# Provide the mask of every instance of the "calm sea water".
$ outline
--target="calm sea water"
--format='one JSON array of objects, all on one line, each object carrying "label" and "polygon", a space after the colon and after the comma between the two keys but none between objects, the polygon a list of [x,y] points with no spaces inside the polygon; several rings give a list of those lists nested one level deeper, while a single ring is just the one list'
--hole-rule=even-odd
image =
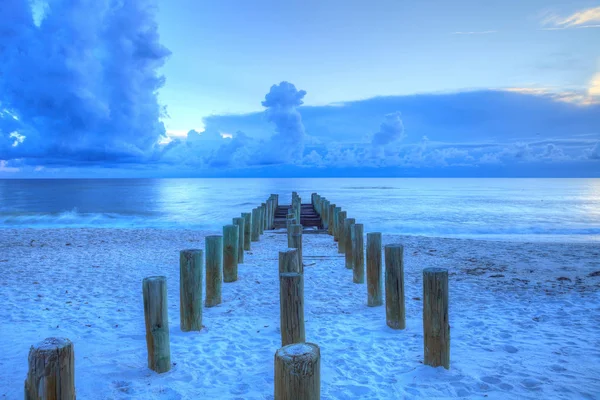
[{"label": "calm sea water", "polygon": [[280,194],[280,204],[290,203],[291,191],[297,190],[305,202],[310,202],[310,193],[318,192],[347,210],[349,215],[364,223],[366,231],[419,235],[492,239],[600,241],[600,179],[377,179],[291,179],[116,179],[94,180],[0,180],[0,228],[98,227],[141,228],[185,228],[218,230],[241,212],[248,212],[272,193]]}]

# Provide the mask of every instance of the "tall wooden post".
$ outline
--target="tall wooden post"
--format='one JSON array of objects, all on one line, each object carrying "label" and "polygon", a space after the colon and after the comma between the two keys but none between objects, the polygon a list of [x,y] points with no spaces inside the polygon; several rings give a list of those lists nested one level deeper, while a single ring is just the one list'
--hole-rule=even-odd
[{"label": "tall wooden post", "polygon": [[365,283],[365,274],[364,251],[364,229],[363,224],[354,224],[351,230],[353,258],[353,283]]},{"label": "tall wooden post", "polygon": [[254,208],[252,211],[252,219],[251,226],[252,230],[251,239],[252,242],[256,242],[259,241],[260,237],[259,219],[260,215],[259,208]]},{"label": "tall wooden post", "polygon": [[282,347],[275,354],[275,371],[274,394],[274,400],[320,400],[320,350],[318,345],[311,343],[298,343]]},{"label": "tall wooden post", "polygon": [[280,273],[280,327],[282,342],[282,346],[294,343],[300,343],[305,341],[304,310],[304,290],[303,275],[295,272]]},{"label": "tall wooden post", "polygon": [[224,282],[233,282],[237,280],[238,274],[238,257],[239,235],[239,227],[236,225],[227,225],[223,227],[223,272]]},{"label": "tall wooden post", "polygon": [[298,260],[300,272],[303,273],[303,262],[302,253],[303,255],[302,246],[302,233],[298,233],[300,234],[292,234],[291,237],[291,242],[289,246],[288,247],[297,249],[298,251]]},{"label": "tall wooden post", "polygon": [[250,213],[242,213],[241,215],[244,219],[244,250],[246,251],[250,251],[251,249],[251,244],[252,222],[252,218],[251,220],[252,214]]},{"label": "tall wooden post", "polygon": [[170,347],[167,298],[167,282],[166,277],[162,276],[147,277],[143,279],[143,297],[146,333],[146,339],[148,354],[148,367],[158,373],[163,373],[169,371],[171,367],[170,356]]},{"label": "tall wooden post", "polygon": [[329,217],[328,219],[329,211],[329,201],[325,199],[323,203],[322,214],[322,218],[323,228],[329,232]]},{"label": "tall wooden post", "polygon": [[182,331],[200,331],[202,328],[202,302],[204,262],[202,249],[189,249],[180,251],[180,327]]},{"label": "tall wooden post", "polygon": [[301,269],[299,266],[298,250],[295,248],[286,248],[288,249],[279,252],[279,273],[292,272],[301,273]]},{"label": "tall wooden post", "polygon": [[353,259],[354,255],[353,253],[352,230],[355,223],[355,218],[346,218],[344,225],[344,230],[345,230],[344,234],[346,243],[345,252],[345,267],[348,269],[353,269]]},{"label": "tall wooden post", "polygon": [[244,248],[245,242],[244,243],[245,234],[244,236],[245,228],[245,219],[241,217],[237,217],[232,219],[233,224],[238,226],[239,231],[238,238],[238,264],[244,264]]},{"label": "tall wooden post", "polygon": [[302,225],[296,224],[290,224],[288,227],[288,247],[292,247],[291,245],[292,241],[291,236],[295,234],[301,234],[303,229]]},{"label": "tall wooden post", "polygon": [[263,202],[258,208],[259,208],[259,233],[262,235],[264,232],[264,228],[265,224],[264,220],[266,212],[265,211],[265,207]]},{"label": "tall wooden post", "polygon": [[341,211],[341,207],[336,206],[334,209],[333,226],[333,230],[334,241],[338,242],[339,238],[338,233],[338,228],[339,214]]},{"label": "tall wooden post", "polygon": [[450,362],[450,328],[448,314],[448,270],[440,268],[428,268],[423,270],[423,319],[424,341],[424,364],[435,367],[441,366],[449,370]]},{"label": "tall wooden post", "polygon": [[30,348],[28,358],[28,371],[24,386],[24,396],[25,400],[75,400],[76,397],[74,383],[74,349],[73,344],[69,339],[63,338],[50,337]]},{"label": "tall wooden post", "polygon": [[341,254],[345,254],[345,249],[346,245],[344,232],[344,224],[347,217],[347,212],[345,211],[340,211],[338,214],[338,222],[337,226],[338,236],[338,253]]},{"label": "tall wooden post", "polygon": [[385,246],[385,281],[386,315],[387,325],[394,329],[405,329],[405,310],[404,287],[404,275],[403,246],[400,244],[391,244]]},{"label": "tall wooden post", "polygon": [[382,293],[382,250],[381,252],[382,236],[380,232],[367,233],[367,247],[366,251],[367,267],[368,307],[379,306],[383,304]]},{"label": "tall wooden post", "polygon": [[336,205],[334,204],[329,204],[328,211],[328,233],[329,235],[333,235],[334,223],[334,211],[336,207]]},{"label": "tall wooden post", "polygon": [[214,307],[222,302],[223,261],[223,239],[222,235],[211,235],[205,237],[206,269],[206,292],[205,307]]}]

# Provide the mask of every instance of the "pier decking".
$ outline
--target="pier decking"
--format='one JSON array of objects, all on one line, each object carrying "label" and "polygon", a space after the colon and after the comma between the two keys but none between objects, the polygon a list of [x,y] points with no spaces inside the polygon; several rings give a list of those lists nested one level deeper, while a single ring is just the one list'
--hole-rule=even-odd
[{"label": "pier decking", "polygon": [[[323,227],[322,221],[320,217],[317,213],[312,204],[301,204],[301,219],[300,224],[304,227],[315,227],[318,229],[322,229]],[[275,212],[274,225],[274,229],[286,228],[286,217],[291,205],[279,205]]]}]

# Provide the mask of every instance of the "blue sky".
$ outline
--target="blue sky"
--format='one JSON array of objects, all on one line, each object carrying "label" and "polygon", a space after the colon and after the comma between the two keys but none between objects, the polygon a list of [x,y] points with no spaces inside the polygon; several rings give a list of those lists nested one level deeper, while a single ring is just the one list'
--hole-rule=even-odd
[{"label": "blue sky", "polygon": [[376,1],[225,1],[157,0],[47,1],[7,0],[0,4],[0,32],[4,46],[0,53],[0,177],[61,176],[201,176],[324,175],[461,176],[600,176],[600,1]]}]

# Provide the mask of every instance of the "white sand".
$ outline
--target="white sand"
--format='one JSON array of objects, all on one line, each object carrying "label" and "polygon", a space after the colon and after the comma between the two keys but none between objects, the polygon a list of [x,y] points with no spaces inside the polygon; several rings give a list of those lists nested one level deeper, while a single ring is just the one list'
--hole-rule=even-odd
[{"label": "white sand", "polygon": [[[407,330],[393,331],[385,325],[385,307],[366,307],[366,285],[352,284],[351,271],[346,270],[330,235],[304,235],[305,263],[316,263],[305,268],[306,340],[320,345],[322,357],[322,399],[471,398],[567,399],[600,397],[600,278],[587,275],[600,269],[600,248],[595,244],[528,244],[414,237],[384,236],[384,243],[405,243]],[[239,281],[223,285],[223,304],[204,310],[204,331],[183,334],[179,328],[178,250],[191,247],[204,248],[203,236],[214,232],[92,229],[42,230],[0,230],[0,291],[1,297],[0,398],[22,399],[29,346],[51,336],[67,337],[75,343],[76,391],[79,399],[273,399],[273,357],[280,344],[277,250],[287,247],[285,235],[267,232],[239,268]],[[427,267],[446,267],[450,274],[451,370],[422,365],[421,270]],[[168,278],[172,371],[159,375],[147,369],[141,283],[143,277],[165,274]]]}]

